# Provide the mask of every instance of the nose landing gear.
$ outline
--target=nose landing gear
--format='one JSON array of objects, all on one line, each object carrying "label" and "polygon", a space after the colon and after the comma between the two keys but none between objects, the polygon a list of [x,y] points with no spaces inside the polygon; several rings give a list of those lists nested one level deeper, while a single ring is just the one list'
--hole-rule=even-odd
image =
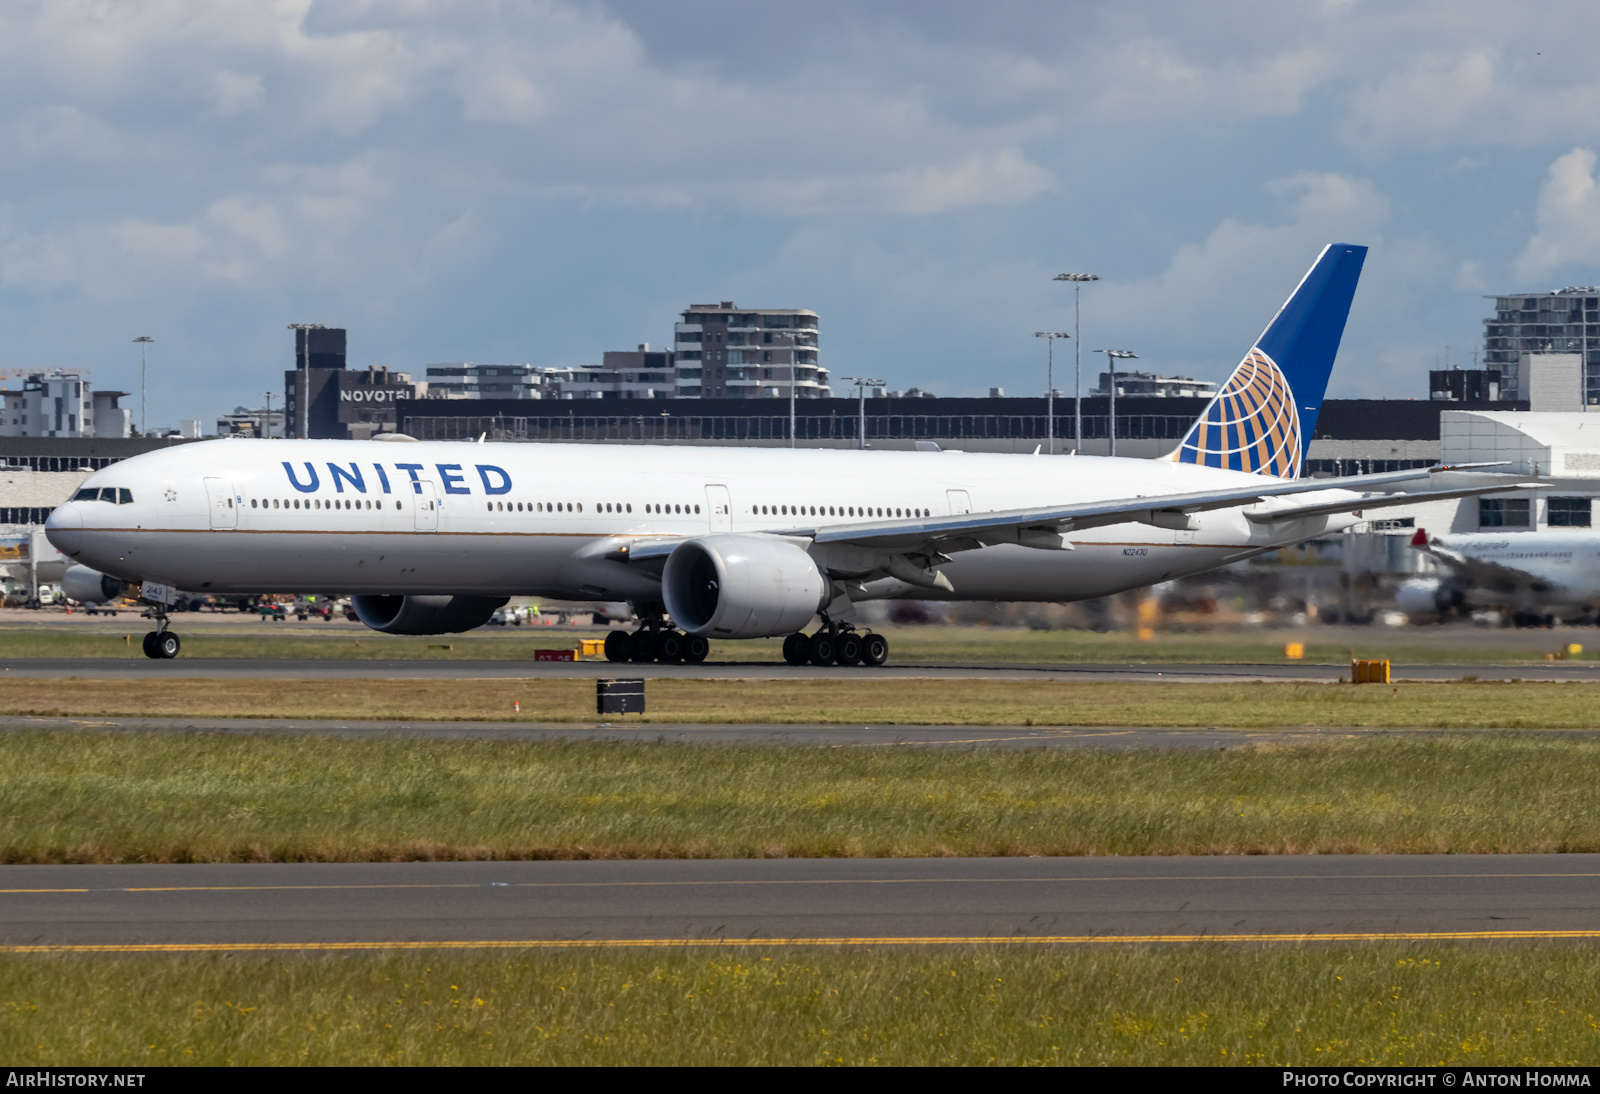
[{"label": "nose landing gear", "polygon": [[179,637],[168,629],[168,622],[165,604],[156,604],[153,613],[156,623],[156,630],[147,633],[142,640],[142,648],[146,657],[152,659],[173,659],[179,655],[181,644]]}]

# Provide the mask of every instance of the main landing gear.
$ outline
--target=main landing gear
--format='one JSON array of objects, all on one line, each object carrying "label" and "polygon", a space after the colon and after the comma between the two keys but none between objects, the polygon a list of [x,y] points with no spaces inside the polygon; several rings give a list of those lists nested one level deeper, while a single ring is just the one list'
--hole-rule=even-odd
[{"label": "main landing gear", "polygon": [[824,620],[824,624],[815,634],[808,636],[802,633],[791,634],[784,640],[783,653],[786,663],[793,665],[811,664],[821,666],[832,664],[847,666],[862,664],[875,667],[885,663],[888,651],[886,639],[881,635],[870,632],[863,634],[857,632],[852,624],[835,623]]},{"label": "main landing gear", "polygon": [[606,636],[605,653],[608,661],[646,663],[650,662],[699,664],[704,661],[709,652],[709,641],[704,637],[685,634],[667,625],[660,618],[646,619],[640,630],[630,633],[615,630]]},{"label": "main landing gear", "polygon": [[168,629],[168,621],[164,606],[157,605],[154,612],[157,629],[146,634],[142,642],[142,648],[146,657],[152,659],[172,659],[177,657],[181,648],[179,637]]}]

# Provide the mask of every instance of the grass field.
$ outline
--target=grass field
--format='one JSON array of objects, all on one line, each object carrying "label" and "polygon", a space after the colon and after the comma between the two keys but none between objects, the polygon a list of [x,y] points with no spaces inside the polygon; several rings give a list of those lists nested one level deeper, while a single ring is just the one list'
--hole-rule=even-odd
[{"label": "grass field", "polygon": [[[891,626],[877,629],[889,636],[894,664],[968,664],[1085,662],[1182,663],[1284,663],[1282,638],[1256,631],[1221,631],[1205,634],[1163,633],[1143,643],[1124,633],[943,626]],[[183,658],[264,658],[302,660],[530,660],[536,648],[573,648],[579,638],[604,637],[605,631],[587,628],[488,629],[463,635],[405,637],[330,626],[327,632],[272,629],[274,625],[249,623],[192,625],[180,614],[172,624],[183,640]],[[1404,664],[1504,664],[1544,660],[1544,653],[1559,650],[1566,638],[1470,631],[1461,642],[1440,641],[1435,634],[1413,630],[1318,628],[1293,637],[1304,642],[1306,664],[1347,664],[1351,657],[1388,658]],[[142,658],[140,640],[151,624],[134,618],[114,633],[84,628],[15,627],[0,629],[0,658]],[[781,662],[780,639],[712,643],[711,661]],[[1587,649],[1578,659],[1600,659],[1600,633],[1588,644],[1584,632],[1576,632]]]},{"label": "grass field", "polygon": [[1459,947],[1381,944],[1364,947],[1186,948],[875,950],[562,951],[262,957],[0,957],[0,1055],[10,1066],[624,1064],[757,1064],[1476,1065],[1592,1064],[1600,1048],[1600,953],[1590,946]]},{"label": "grass field", "polygon": [[[1600,727],[1600,684],[1532,682],[1414,682],[1380,686],[1309,683],[1201,683],[1193,684],[864,678],[852,680],[756,680],[658,679],[647,682],[648,714],[610,717],[623,725],[653,722],[908,725],[926,724],[1282,727],[1574,728]],[[67,717],[297,718],[413,721],[594,722],[594,682],[575,679],[361,679],[283,680],[240,679],[60,680],[0,677],[0,715]]]},{"label": "grass field", "polygon": [[0,862],[363,861],[538,858],[1496,852],[1600,851],[1600,813],[1592,807],[1600,741],[1532,735],[1433,735],[1220,751],[980,750],[309,738],[74,732],[0,734]]}]

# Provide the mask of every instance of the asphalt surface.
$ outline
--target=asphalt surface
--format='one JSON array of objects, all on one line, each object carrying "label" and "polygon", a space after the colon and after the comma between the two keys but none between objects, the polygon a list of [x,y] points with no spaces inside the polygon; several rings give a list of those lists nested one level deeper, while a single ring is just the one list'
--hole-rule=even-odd
[{"label": "asphalt surface", "polygon": [[125,866],[13,866],[0,868],[0,943],[5,947],[266,948],[758,941],[937,943],[1028,940],[1053,942],[1360,940],[1401,937],[1466,940],[1600,939],[1600,855],[1408,856],[763,860]]},{"label": "asphalt surface", "polygon": [[[325,661],[278,659],[180,658],[169,661],[140,658],[8,659],[0,667],[0,674],[38,678],[159,679],[163,678],[268,679],[404,678],[409,679],[592,679],[617,677],[751,680],[776,679],[947,679],[1160,682],[1336,682],[1349,675],[1349,664],[1194,664],[1170,663],[938,664],[887,665],[876,668],[795,666],[769,662],[720,662],[692,665],[614,663],[602,661],[542,662],[507,660],[391,660]],[[1392,665],[1392,680],[1505,680],[1600,681],[1600,661],[1553,661],[1508,665],[1458,664]]]},{"label": "asphalt surface", "polygon": [[266,736],[325,736],[346,738],[463,739],[544,741],[575,740],[812,746],[989,748],[1223,749],[1266,744],[1311,744],[1383,737],[1471,733],[1582,737],[1600,736],[1598,729],[1504,730],[1284,726],[1248,729],[1168,726],[973,726],[967,725],[711,724],[628,721],[622,716],[611,722],[370,721],[302,719],[0,716],[0,733],[81,730],[141,733],[219,733]]}]

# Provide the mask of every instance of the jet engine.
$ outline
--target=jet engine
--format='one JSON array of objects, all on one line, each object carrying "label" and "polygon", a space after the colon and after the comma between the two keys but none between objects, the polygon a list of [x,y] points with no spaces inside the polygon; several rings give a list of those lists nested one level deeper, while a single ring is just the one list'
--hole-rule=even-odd
[{"label": "jet engine", "polygon": [[124,582],[119,579],[103,574],[88,567],[74,564],[67,567],[61,581],[62,592],[69,599],[86,604],[101,604],[120,597]]},{"label": "jet engine", "polygon": [[1410,616],[1442,615],[1464,604],[1464,590],[1457,585],[1434,578],[1415,578],[1403,582],[1395,592],[1396,608]]},{"label": "jet engine", "polygon": [[359,620],[371,629],[390,634],[427,635],[462,632],[484,625],[498,608],[507,603],[508,598],[433,595],[413,596],[357,595],[352,598],[352,606]]},{"label": "jet engine", "polygon": [[690,634],[731,638],[748,638],[791,634],[805,626],[830,600],[830,586],[809,554],[798,545],[773,537],[732,534],[718,534],[687,540],[674,549],[664,565],[662,584],[663,599],[674,623]]}]

